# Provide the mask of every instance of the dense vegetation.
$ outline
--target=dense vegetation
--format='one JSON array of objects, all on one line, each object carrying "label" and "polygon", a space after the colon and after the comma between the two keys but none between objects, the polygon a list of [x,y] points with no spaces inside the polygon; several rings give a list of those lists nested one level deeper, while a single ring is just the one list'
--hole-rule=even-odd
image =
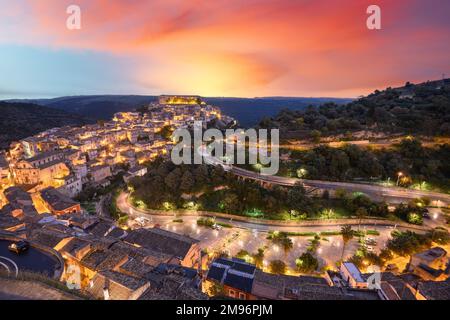
[{"label": "dense vegetation", "polygon": [[372,150],[353,145],[349,145],[339,148],[333,148],[322,145],[306,151],[292,151],[291,156],[291,161],[283,164],[280,170],[279,175],[295,176],[307,179],[317,179],[341,181],[380,179],[386,180],[390,178],[395,184],[399,172],[403,173],[398,182],[402,186],[408,187],[416,183],[420,187],[427,187],[423,182],[437,182],[442,185],[449,185],[450,173],[450,145],[441,145],[436,148],[424,148],[417,139],[405,139],[391,149]]},{"label": "dense vegetation", "polygon": [[338,105],[334,103],[326,103],[318,108],[312,107],[297,111],[285,109],[273,118],[265,118],[260,123],[260,127],[271,128],[280,128],[282,136],[302,138],[343,134],[363,130],[369,130],[373,132],[392,133],[405,133],[422,134],[430,136],[441,135],[450,135],[450,79],[428,82],[416,85],[408,83],[402,88],[388,88],[383,91],[376,91],[370,95],[344,105]]},{"label": "dense vegetation", "polygon": [[45,130],[56,127],[60,127],[68,125],[82,125],[89,122],[83,116],[72,114],[59,110],[26,103],[9,103],[0,101],[0,111],[1,115],[0,120],[0,149],[8,148],[11,142],[33,135]]},{"label": "dense vegetation", "polygon": [[320,198],[310,198],[301,184],[291,188],[275,187],[268,189],[262,187],[255,182],[239,180],[233,175],[223,171],[222,167],[215,167],[204,165],[187,165],[177,166],[169,161],[158,160],[149,164],[148,173],[143,177],[136,178],[131,181],[129,187],[132,191],[132,198],[137,207],[166,210],[181,209],[202,210],[235,214],[258,218],[275,219],[294,219],[298,220],[312,218],[332,219],[350,215],[364,217],[374,216],[379,217],[385,217],[389,214],[386,204],[373,202],[365,196],[360,194],[348,194],[341,192],[338,199],[329,199],[326,193]]}]

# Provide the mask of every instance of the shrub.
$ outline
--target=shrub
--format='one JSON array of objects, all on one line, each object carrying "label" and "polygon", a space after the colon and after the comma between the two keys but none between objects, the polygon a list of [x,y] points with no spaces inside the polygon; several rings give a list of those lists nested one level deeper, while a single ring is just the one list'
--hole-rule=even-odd
[{"label": "shrub", "polygon": [[319,263],[316,257],[315,257],[309,252],[304,252],[296,261],[297,270],[302,273],[311,273],[318,269]]},{"label": "shrub", "polygon": [[418,225],[422,225],[423,223],[423,218],[421,213],[413,212],[411,212],[407,214],[407,222],[413,224]]},{"label": "shrub", "polygon": [[432,239],[425,235],[420,235],[411,231],[407,231],[405,232],[392,232],[392,239],[387,242],[387,248],[398,255],[403,256],[408,256],[420,251],[430,248],[432,244]]},{"label": "shrub", "polygon": [[199,218],[197,221],[197,225],[202,226],[211,227],[213,226],[215,222],[214,223],[214,219],[210,218]]},{"label": "shrub", "polygon": [[217,222],[216,224],[224,228],[232,228],[234,227],[230,224],[225,223],[221,222]]},{"label": "shrub", "polygon": [[430,231],[427,235],[432,241],[440,245],[446,245],[450,243],[450,235],[449,233],[446,229],[442,228],[435,228],[434,230]]},{"label": "shrub", "polygon": [[287,269],[286,265],[283,261],[279,260],[274,260],[270,262],[269,269],[271,273],[278,274],[285,274]]},{"label": "shrub", "polygon": [[244,260],[247,260],[250,255],[248,251],[242,249],[236,254],[236,258]]}]

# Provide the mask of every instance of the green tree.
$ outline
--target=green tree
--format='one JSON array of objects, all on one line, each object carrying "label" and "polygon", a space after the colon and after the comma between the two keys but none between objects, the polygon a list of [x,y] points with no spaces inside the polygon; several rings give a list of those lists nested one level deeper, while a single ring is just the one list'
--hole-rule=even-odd
[{"label": "green tree", "polygon": [[419,212],[409,212],[407,215],[407,222],[413,224],[418,225],[422,225],[423,223],[423,217],[421,213]]},{"label": "green tree", "polygon": [[241,212],[242,207],[238,197],[235,193],[227,193],[223,199],[221,203],[223,204],[223,209],[228,213],[233,213],[235,214]]},{"label": "green tree", "polygon": [[161,129],[160,134],[161,136],[168,140],[170,140],[174,129],[172,126],[168,125],[166,125]]},{"label": "green tree", "polygon": [[248,251],[241,249],[236,255],[237,258],[240,259],[244,260],[248,259],[249,255],[250,256]]},{"label": "green tree", "polygon": [[363,218],[367,216],[367,210],[363,207],[359,207],[356,211],[355,213],[358,219],[358,230],[360,230],[361,223]]},{"label": "green tree", "polygon": [[254,254],[253,257],[254,262],[257,268],[261,269],[263,268],[263,264],[265,253],[264,255],[265,250],[263,248],[259,248],[257,253]]},{"label": "green tree", "polygon": [[310,198],[306,196],[306,191],[302,183],[297,183],[288,191],[287,198],[287,203],[290,209],[295,210],[299,212],[307,211],[308,213],[311,209],[311,206],[312,202]]},{"label": "green tree", "polygon": [[180,183],[181,177],[181,170],[178,168],[169,173],[165,178],[164,181],[168,188],[172,190],[173,191],[178,191]]},{"label": "green tree", "polygon": [[379,256],[384,262],[385,263],[390,260],[393,259],[393,255],[391,251],[387,248],[383,248],[380,253]]},{"label": "green tree", "polygon": [[185,192],[192,192],[192,188],[194,187],[195,182],[194,178],[192,174],[188,169],[183,175],[181,179],[180,189]]},{"label": "green tree", "polygon": [[440,245],[446,245],[450,243],[450,235],[448,231],[446,229],[438,227],[429,232],[427,236],[435,243],[439,244]]},{"label": "green tree", "polygon": [[349,241],[353,239],[354,235],[354,233],[350,225],[346,225],[341,228],[341,233],[343,241],[343,246],[341,256],[341,260],[343,260],[345,249]]},{"label": "green tree", "polygon": [[282,247],[284,252],[285,258],[286,259],[289,252],[293,248],[293,244],[292,240],[288,237],[284,237],[281,241],[280,243]]},{"label": "green tree", "polygon": [[213,297],[221,297],[225,296],[225,290],[223,285],[219,283],[215,282],[213,282],[211,286],[208,289],[208,294]]},{"label": "green tree", "polygon": [[310,133],[310,135],[314,143],[320,143],[321,138],[322,134],[321,131],[317,130],[312,130]]},{"label": "green tree", "polygon": [[392,235],[392,239],[389,240],[387,244],[387,248],[398,255],[405,257],[405,256],[409,256],[423,250],[430,248],[432,244],[432,241],[430,237],[426,235],[422,235],[415,233],[411,231],[407,231],[403,232],[394,232]]},{"label": "green tree", "polygon": [[348,192],[344,189],[336,189],[335,193],[335,197],[338,199],[344,200],[345,199],[348,197]]},{"label": "green tree", "polygon": [[269,265],[269,269],[271,273],[278,274],[285,274],[287,269],[286,265],[283,261],[279,260],[272,260]]},{"label": "green tree", "polygon": [[304,252],[296,261],[297,270],[301,273],[311,273],[318,269],[319,264],[318,259],[315,257],[309,252]]}]

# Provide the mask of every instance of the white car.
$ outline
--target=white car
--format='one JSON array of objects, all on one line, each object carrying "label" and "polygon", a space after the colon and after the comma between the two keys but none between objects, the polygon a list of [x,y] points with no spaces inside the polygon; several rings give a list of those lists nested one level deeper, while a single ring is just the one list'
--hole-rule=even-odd
[{"label": "white car", "polygon": [[144,226],[147,224],[149,224],[151,222],[150,219],[143,217],[139,217],[135,219],[136,223],[143,227]]},{"label": "white car", "polygon": [[217,224],[215,224],[211,227],[216,230],[221,230],[222,228],[223,227]]}]

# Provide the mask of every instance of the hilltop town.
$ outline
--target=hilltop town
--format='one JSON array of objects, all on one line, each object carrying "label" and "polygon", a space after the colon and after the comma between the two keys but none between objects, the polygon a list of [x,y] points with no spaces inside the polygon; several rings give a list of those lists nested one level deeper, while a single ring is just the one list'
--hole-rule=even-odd
[{"label": "hilltop town", "polygon": [[[344,261],[337,270],[326,270],[319,275],[291,274],[271,266],[270,273],[265,261],[256,262],[257,258],[216,256],[207,251],[199,239],[162,227],[156,223],[146,224],[144,218],[136,218],[133,223],[121,223],[110,217],[106,202],[115,203],[116,199],[110,197],[96,203],[93,211],[86,208],[86,204],[76,200],[86,189],[102,191],[118,179],[126,182],[148,173],[146,164],[159,157],[168,155],[173,145],[168,134],[175,128],[190,128],[195,121],[201,121],[205,129],[211,122],[225,126],[235,120],[194,96],[161,96],[159,100],[134,112],[118,112],[111,121],[80,127],[68,127],[54,128],[11,144],[11,148],[0,156],[1,181],[0,198],[0,241],[28,241],[33,249],[52,257],[56,261],[38,270],[86,298],[111,300],[124,299],[169,299],[186,300],[207,299],[212,296],[224,296],[236,299],[281,299],[302,300],[313,299],[353,300],[448,299],[449,273],[447,253],[442,247],[434,247],[413,255],[404,273],[387,270],[378,274],[380,279],[372,286],[373,272],[363,272],[352,262]],[[214,223],[212,237],[218,238],[221,228]],[[228,236],[234,237],[234,230],[223,237],[230,243]],[[192,228],[198,231],[199,220]],[[275,244],[272,249],[279,252],[279,247]],[[9,268],[6,276],[12,276]],[[242,239],[237,244],[243,246]]]},{"label": "hilltop town", "polygon": [[[234,119],[221,115],[220,110],[203,102],[199,97],[161,96],[158,103],[152,103],[139,112],[117,113],[111,121],[80,127],[64,127],[51,129],[13,143],[8,151],[0,155],[1,182],[0,197],[0,228],[6,236],[26,239],[37,246],[46,248],[64,260],[63,270],[54,270],[63,281],[67,280],[65,272],[71,263],[76,263],[82,269],[81,288],[90,287],[89,293],[95,297],[105,298],[103,291],[105,277],[119,286],[111,289],[110,298],[129,298],[138,291],[142,294],[148,287],[148,281],[144,280],[146,274],[152,272],[158,284],[170,286],[170,282],[185,277],[195,278],[197,274],[180,269],[180,262],[190,267],[198,264],[200,251],[196,247],[196,240],[157,229],[128,232],[116,226],[114,221],[88,213],[75,198],[86,188],[100,189],[108,186],[118,174],[124,179],[145,174],[146,169],[142,164],[159,156],[167,155],[174,143],[163,134],[166,129],[189,127],[196,121],[201,121],[204,127],[214,120],[226,123]],[[141,241],[158,246],[151,249],[137,248]],[[146,296],[156,294],[158,289],[153,288]],[[162,298],[170,293],[165,291],[157,295]],[[158,279],[161,274],[170,276]]]}]

